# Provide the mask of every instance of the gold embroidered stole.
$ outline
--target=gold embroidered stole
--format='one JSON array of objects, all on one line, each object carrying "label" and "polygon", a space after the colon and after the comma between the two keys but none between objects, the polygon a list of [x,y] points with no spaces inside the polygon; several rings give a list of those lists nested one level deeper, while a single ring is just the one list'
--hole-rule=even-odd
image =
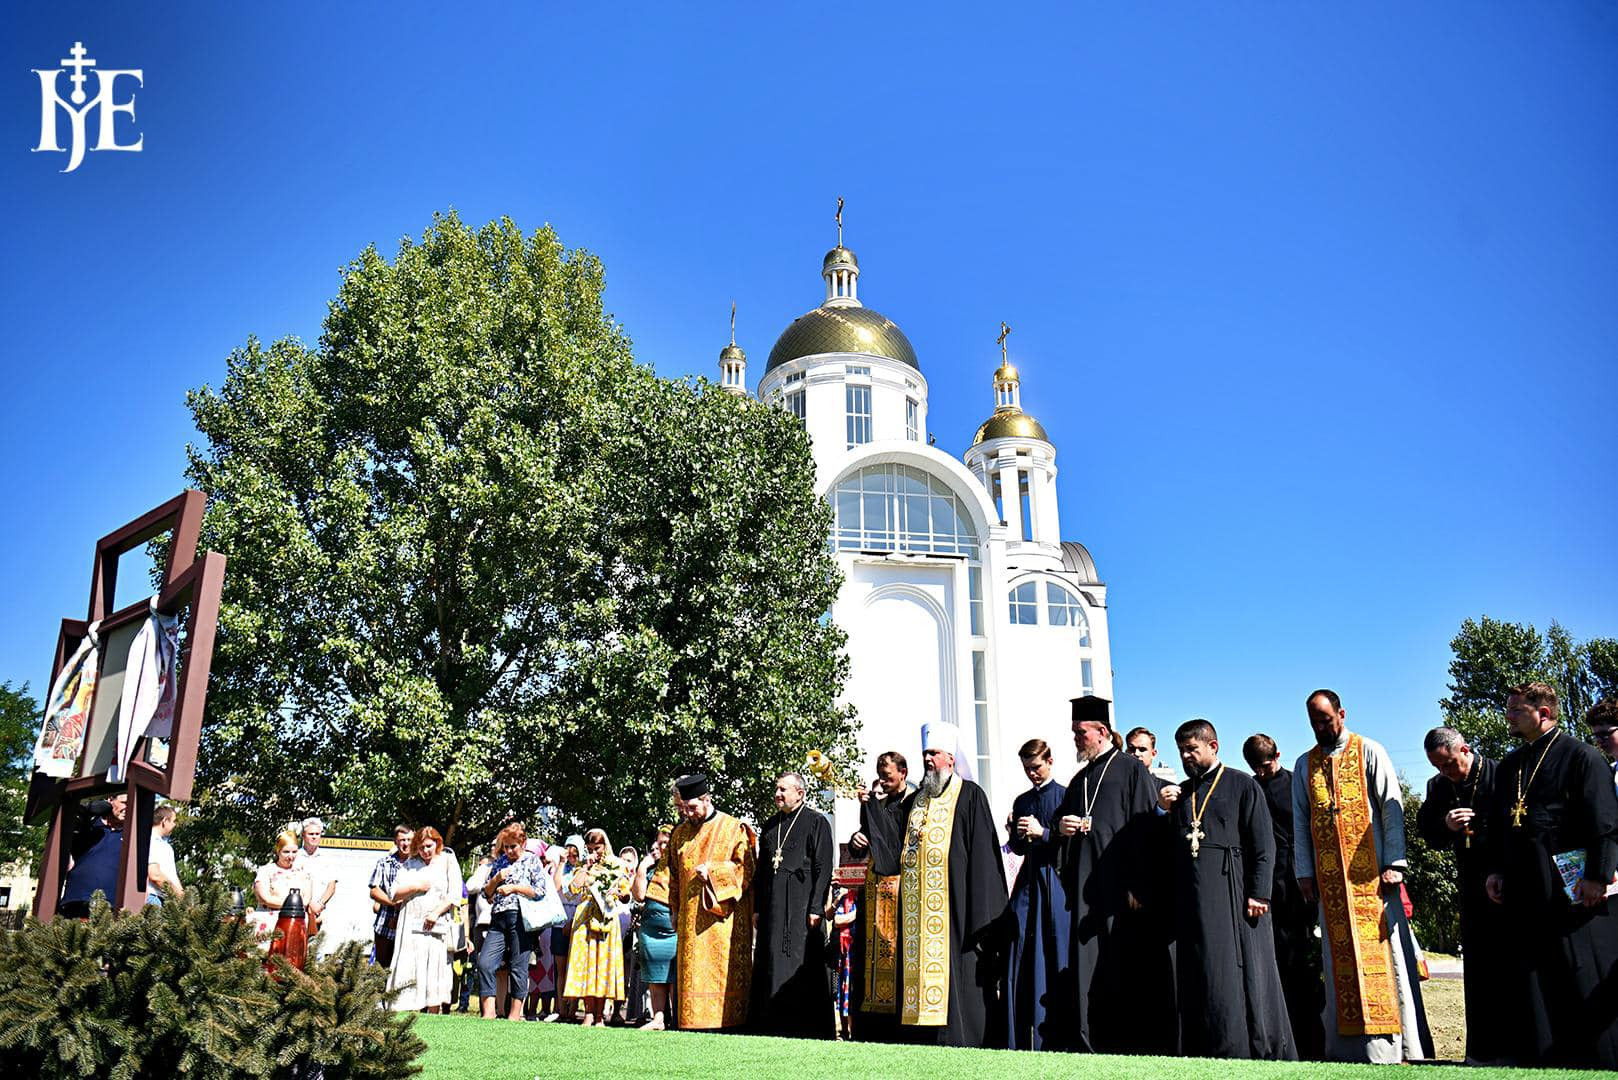
[{"label": "gold embroidered stole", "polygon": [[1335,1010],[1340,1035],[1391,1035],[1401,1031],[1399,1004],[1388,929],[1384,924],[1384,906],[1361,736],[1350,734],[1343,752],[1333,757],[1317,747],[1308,754],[1308,790],[1311,831],[1315,849],[1317,886],[1323,913],[1323,932],[1329,937]]},{"label": "gold embroidered stole", "polygon": [[864,996],[860,1011],[872,1013],[891,1014],[897,1012],[896,993],[897,955],[896,949],[900,876],[879,877],[868,865],[862,899],[865,914],[864,943]]},{"label": "gold embroidered stole", "polygon": [[936,798],[917,796],[906,825],[906,841],[901,860],[900,908],[904,998],[900,1023],[918,1026],[945,1026],[948,1016],[950,970],[949,856],[956,806],[963,782],[953,777],[945,791]]}]

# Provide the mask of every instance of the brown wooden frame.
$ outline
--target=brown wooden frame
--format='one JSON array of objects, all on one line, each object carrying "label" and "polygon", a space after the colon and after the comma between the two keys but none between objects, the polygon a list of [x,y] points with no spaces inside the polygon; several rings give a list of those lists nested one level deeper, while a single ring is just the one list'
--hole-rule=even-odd
[{"label": "brown wooden frame", "polygon": [[[50,678],[52,684],[91,624],[98,621],[103,642],[115,631],[147,617],[151,603],[145,599],[112,613],[107,610],[115,595],[119,557],[172,529],[156,610],[169,616],[190,608],[176,691],[176,702],[167,765],[161,769],[141,759],[149,739],[140,738],[122,781],[109,781],[106,772],[60,780],[33,773],[24,817],[31,822],[51,820],[36,897],[35,915],[48,922],[56,912],[67,869],[76,819],[75,806],[82,799],[124,792],[128,799],[116,896],[108,898],[117,909],[137,910],[145,903],[152,820],[158,795],[181,802],[190,799],[216,633],[226,557],[213,551],[197,555],[206,495],[191,489],[100,539],[96,547],[87,620],[63,619]],[[79,766],[92,746],[95,704],[92,699]]]}]

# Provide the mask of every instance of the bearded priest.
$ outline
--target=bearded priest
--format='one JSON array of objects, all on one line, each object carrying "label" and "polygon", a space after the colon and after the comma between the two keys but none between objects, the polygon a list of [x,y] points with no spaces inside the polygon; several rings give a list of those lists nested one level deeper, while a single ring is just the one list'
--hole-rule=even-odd
[{"label": "bearded priest", "polygon": [[676,805],[682,821],[672,833],[668,847],[670,872],[669,907],[676,930],[677,1018],[681,1029],[713,1030],[739,1027],[747,1020],[752,972],[754,837],[745,824],[715,807],[706,776],[697,772],[675,780]]},{"label": "bearded priest", "polygon": [[1008,894],[999,843],[988,800],[982,789],[965,775],[970,762],[958,757],[959,731],[954,725],[938,722],[922,727],[924,777],[919,788],[900,805],[905,831],[893,866],[892,855],[873,848],[873,868],[878,876],[900,876],[899,963],[898,991],[901,1040],[978,1048],[990,1046],[990,1016],[996,1005],[996,966],[991,955],[993,931],[1006,906]]},{"label": "bearded priest", "polygon": [[754,878],[756,935],[750,1027],[761,1034],[829,1038],[835,1034],[823,925],[837,853],[828,818],[806,804],[806,783],[803,775],[790,771],[777,778],[774,797],[779,812],[763,823]]},{"label": "bearded priest", "polygon": [[1172,824],[1170,848],[1175,880],[1178,996],[1182,1054],[1199,1057],[1297,1060],[1277,964],[1270,915],[1276,845],[1265,794],[1254,779],[1219,762],[1217,732],[1207,720],[1195,719],[1180,725],[1174,737],[1188,780],[1159,790],[1158,806]]}]

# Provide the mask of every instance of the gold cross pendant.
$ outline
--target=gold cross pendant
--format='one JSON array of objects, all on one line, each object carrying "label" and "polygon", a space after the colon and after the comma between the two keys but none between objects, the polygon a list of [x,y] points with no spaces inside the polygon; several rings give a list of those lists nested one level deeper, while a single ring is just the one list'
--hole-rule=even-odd
[{"label": "gold cross pendant", "polygon": [[1511,810],[1510,815],[1512,819],[1512,824],[1514,828],[1522,828],[1523,820],[1527,813],[1527,807],[1524,799],[1520,797]]},{"label": "gold cross pendant", "polygon": [[783,859],[783,852],[778,848],[772,855],[772,870],[778,871]]},{"label": "gold cross pendant", "polygon": [[1200,822],[1193,822],[1191,829],[1187,832],[1186,836],[1190,843],[1190,853],[1193,860],[1199,856],[1200,848],[1200,841],[1207,836],[1200,828]]}]

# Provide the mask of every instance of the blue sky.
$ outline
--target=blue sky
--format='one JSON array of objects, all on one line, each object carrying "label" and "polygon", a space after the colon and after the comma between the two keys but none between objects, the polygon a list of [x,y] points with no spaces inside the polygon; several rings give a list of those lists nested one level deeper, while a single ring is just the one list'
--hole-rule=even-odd
[{"label": "blue sky", "polygon": [[[930,380],[931,431],[957,454],[989,411],[999,320],[1024,378],[1023,401],[1057,443],[1064,536],[1087,543],[1109,585],[1119,721],[1159,730],[1203,714],[1232,739],[1269,730],[1289,757],[1307,747],[1303,696],[1318,684],[1341,690],[1353,726],[1384,741],[1413,779],[1427,775],[1418,747],[1444,689],[1449,639],[1467,615],[1566,625],[1577,637],[1618,634],[1615,483],[1618,463],[1618,9],[1610,4],[1002,5],[870,5],[843,15],[816,4],[765,17],[752,5],[648,5],[604,14],[551,4],[232,5],[23,3],[9,7],[0,41],[0,181],[10,212],[0,278],[3,479],[14,508],[2,568],[12,613],[0,629],[0,679],[44,684],[59,617],[82,615],[94,538],[179,489],[190,425],[184,391],[221,380],[225,355],[249,336],[315,339],[340,266],[371,242],[387,253],[449,206],[474,223],[507,214],[529,230],[545,222],[607,262],[610,307],[660,374],[714,373],[733,298],[755,385],[776,334],[822,296],[818,272],[838,194],[862,265],[861,297],[904,327]],[[38,153],[38,68],[54,67],[78,39],[103,68],[141,68],[139,154],[92,154],[70,175],[62,155]]]}]

